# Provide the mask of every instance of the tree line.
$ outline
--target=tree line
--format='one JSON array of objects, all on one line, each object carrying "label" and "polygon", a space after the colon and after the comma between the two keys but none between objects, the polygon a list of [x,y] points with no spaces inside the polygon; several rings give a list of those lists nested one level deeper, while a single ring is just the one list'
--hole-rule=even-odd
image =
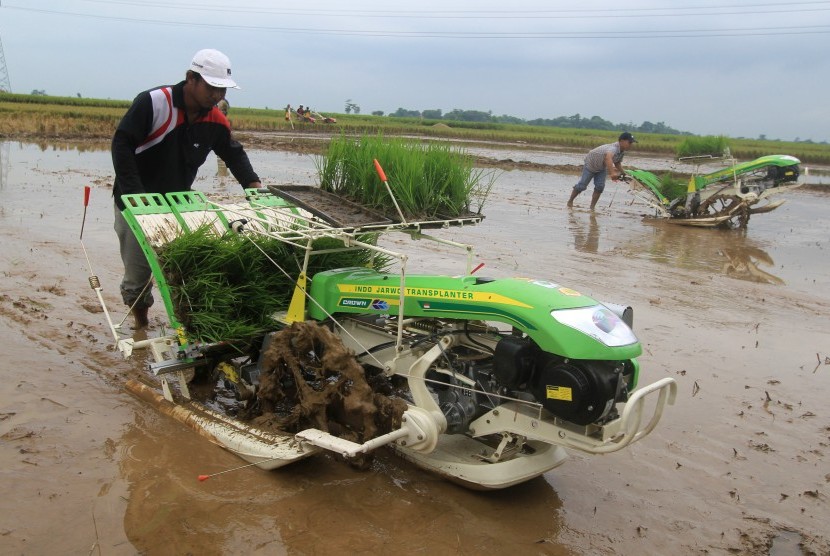
[{"label": "tree line", "polygon": [[[639,125],[635,125],[631,122],[623,124],[614,123],[598,116],[582,117],[579,113],[569,116],[562,116],[550,119],[542,118],[527,120],[518,117],[506,115],[497,116],[490,111],[467,110],[455,109],[443,114],[441,109],[424,110],[420,111],[398,108],[395,112],[391,112],[387,116],[398,117],[418,118],[428,120],[446,120],[485,123],[529,125],[568,128],[591,129],[609,131],[620,131],[624,130],[634,132],[680,135],[692,135],[692,133],[675,129],[662,122],[655,123],[646,121]],[[377,111],[371,114],[378,116],[383,116],[385,112]]]}]

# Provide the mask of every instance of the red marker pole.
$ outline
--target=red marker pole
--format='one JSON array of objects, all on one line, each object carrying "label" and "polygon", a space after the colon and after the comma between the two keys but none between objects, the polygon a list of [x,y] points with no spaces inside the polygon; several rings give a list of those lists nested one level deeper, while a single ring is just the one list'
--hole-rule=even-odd
[{"label": "red marker pole", "polygon": [[384,171],[382,167],[377,159],[373,159],[374,165],[377,173],[380,179],[383,183],[387,183],[387,178]]},{"label": "red marker pole", "polygon": [[88,204],[89,204],[91,190],[90,186],[84,186],[84,208],[80,236],[80,243],[89,269],[90,275],[88,279],[90,286],[96,293],[100,304],[103,310],[111,331],[114,337],[117,346],[119,341],[119,337],[117,329],[113,323],[103,298],[102,293],[102,288],[98,276],[94,274],[88,254],[82,239],[83,235]]},{"label": "red marker pole", "polygon": [[84,186],[84,207],[80,237],[81,241],[82,239],[85,222],[85,218],[87,213],[87,209],[89,202],[91,190],[90,186]]},{"label": "red marker pole", "polygon": [[377,159],[373,159],[374,165],[377,173],[380,179],[384,184],[394,204],[401,219],[402,223],[406,224],[406,220],[393,194],[389,185],[384,171]]},{"label": "red marker pole", "polygon": [[470,272],[471,276],[473,274],[485,266],[485,263],[480,263]]}]

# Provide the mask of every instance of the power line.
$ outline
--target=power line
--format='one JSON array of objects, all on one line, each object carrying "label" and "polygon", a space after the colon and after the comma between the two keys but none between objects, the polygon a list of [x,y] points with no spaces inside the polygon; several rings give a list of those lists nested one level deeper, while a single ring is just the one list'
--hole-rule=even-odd
[{"label": "power line", "polygon": [[[823,34],[830,33],[830,25],[779,26],[771,27],[697,29],[681,30],[595,31],[550,31],[517,32],[413,31],[366,30],[252,25],[234,25],[227,22],[217,23],[207,23],[174,21],[159,19],[149,19],[47,10],[6,5],[5,9],[10,9],[54,15],[136,23],[199,28],[218,28],[226,30],[263,31],[280,33],[399,38],[495,39],[643,39],[766,36],[813,34]],[[821,9],[830,11],[830,7]]]},{"label": "power line", "polygon": [[[597,14],[608,13],[608,8],[587,9],[583,8],[543,10],[523,10],[518,7],[507,10],[484,10],[476,9],[454,10],[373,10],[348,9],[274,8],[252,7],[242,5],[214,4],[206,4],[200,1],[195,4],[187,4],[177,5],[170,2],[147,2],[132,0],[79,0],[83,2],[110,5],[138,6],[142,8],[153,7],[168,9],[190,9],[195,7],[202,11],[220,11],[283,15],[298,15],[391,18],[397,17],[427,19],[452,19],[456,18],[473,19],[535,18],[596,18]],[[830,4],[827,0],[816,0],[800,2],[772,2],[745,4],[730,4],[711,6],[668,6],[647,8],[613,7],[613,14],[603,17],[648,17],[710,15],[741,15],[763,13],[790,13],[794,11],[826,11],[828,8],[813,8],[809,6],[825,5]],[[762,12],[758,9],[779,8],[779,10]],[[742,10],[738,12],[722,12],[729,9]],[[703,10],[699,13],[676,13],[694,11]],[[800,8],[794,6],[808,6]]]}]

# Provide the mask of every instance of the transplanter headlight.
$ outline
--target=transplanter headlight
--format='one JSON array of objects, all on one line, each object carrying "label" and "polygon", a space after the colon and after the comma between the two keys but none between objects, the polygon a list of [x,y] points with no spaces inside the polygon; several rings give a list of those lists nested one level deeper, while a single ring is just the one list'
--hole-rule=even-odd
[{"label": "transplanter headlight", "polygon": [[595,306],[574,309],[556,310],[551,312],[552,317],[562,324],[580,331],[598,340],[609,347],[623,346],[632,344],[638,341],[632,330],[613,312],[603,306]]},{"label": "transplanter headlight", "polygon": [[612,333],[615,327],[619,324],[620,320],[615,314],[609,311],[598,310],[593,313],[592,316],[593,323],[605,333]]}]

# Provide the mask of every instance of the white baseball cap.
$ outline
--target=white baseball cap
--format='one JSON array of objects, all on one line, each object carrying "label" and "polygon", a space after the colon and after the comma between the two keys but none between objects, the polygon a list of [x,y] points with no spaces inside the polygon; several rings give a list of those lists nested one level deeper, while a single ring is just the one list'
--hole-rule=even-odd
[{"label": "white baseball cap", "polygon": [[213,49],[204,49],[197,52],[194,56],[189,69],[200,74],[207,83],[212,86],[222,88],[240,88],[231,77],[231,66],[229,58],[220,51]]}]

